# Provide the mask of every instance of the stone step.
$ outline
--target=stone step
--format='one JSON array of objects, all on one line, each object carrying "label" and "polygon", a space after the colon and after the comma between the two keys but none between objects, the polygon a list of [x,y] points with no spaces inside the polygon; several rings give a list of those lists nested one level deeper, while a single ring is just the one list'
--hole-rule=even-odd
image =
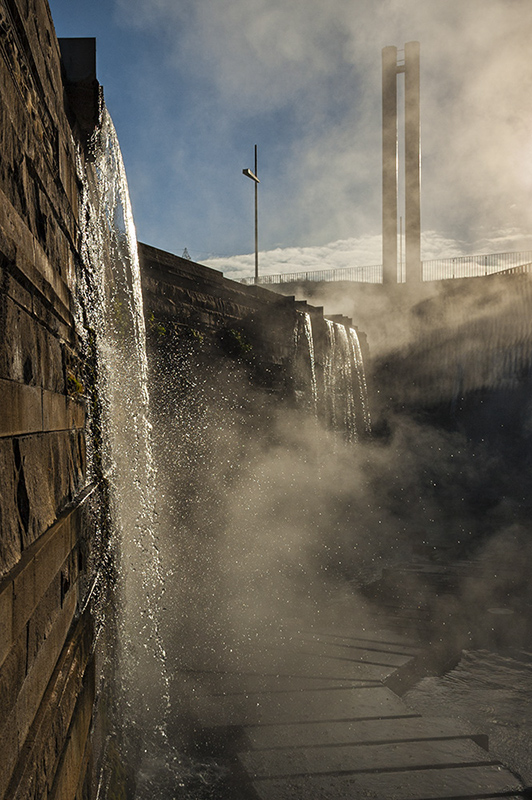
[{"label": "stone step", "polygon": [[[304,654],[295,650],[290,653],[272,655],[263,659],[263,667],[252,664],[248,666],[244,664],[231,665],[228,674],[257,674],[282,675],[294,678],[311,678],[343,682],[348,681],[370,681],[377,682],[386,680],[397,668],[392,665],[367,663],[346,658],[329,657],[325,654],[315,653]],[[204,670],[196,664],[182,662],[176,666],[176,672],[183,674],[203,674]]]},{"label": "stone step", "polygon": [[474,740],[478,746],[488,749],[488,736],[473,733],[469,726],[451,719],[422,717],[413,713],[411,717],[402,717],[382,719],[337,721],[260,726],[247,726],[245,730],[247,742],[252,750],[298,747],[329,746],[351,744],[369,744],[417,741],[424,739],[466,738]]},{"label": "stone step", "polygon": [[199,726],[206,727],[230,726],[239,725],[276,724],[318,721],[331,721],[406,716],[412,713],[403,701],[387,688],[379,685],[365,688],[329,689],[267,693],[244,693],[237,696],[199,697],[195,710]]},{"label": "stone step", "polygon": [[281,673],[268,675],[263,674],[221,673],[199,673],[195,672],[186,674],[178,673],[176,677],[179,687],[183,686],[194,692],[207,690],[212,697],[238,695],[249,693],[268,693],[294,691],[303,691],[311,689],[349,688],[362,687],[370,685],[380,685],[381,681],[372,681],[353,679],[334,680],[327,677],[297,676],[286,675]]},{"label": "stone step", "polygon": [[518,781],[506,770],[496,765],[475,767],[465,766],[449,768],[424,769],[379,773],[321,776],[306,776],[253,781],[253,787],[257,800],[333,800],[361,800],[366,797],[375,800],[470,800],[482,800],[499,796],[518,800],[521,787]]},{"label": "stone step", "polygon": [[[395,639],[389,641],[376,638],[366,638],[362,636],[358,637],[353,635],[350,636],[345,633],[317,632],[312,632],[311,636],[313,640],[328,644],[351,647],[357,650],[362,650],[368,653],[384,654],[389,653],[393,655],[408,656],[416,655],[422,649],[420,645],[412,643],[406,638],[402,641]],[[306,636],[302,633],[301,639],[306,642]],[[397,637],[397,630],[394,635]]]},{"label": "stone step", "polygon": [[379,744],[355,744],[324,747],[295,747],[251,752],[239,755],[241,762],[252,779],[296,776],[412,770],[442,767],[499,765],[499,763],[470,739],[430,739]]},{"label": "stone step", "polygon": [[370,664],[377,666],[385,666],[400,667],[410,660],[411,655],[385,650],[380,650],[376,648],[367,648],[360,644],[325,641],[321,639],[302,639],[294,645],[294,650],[302,655],[310,655],[316,657],[329,658],[357,663]]}]

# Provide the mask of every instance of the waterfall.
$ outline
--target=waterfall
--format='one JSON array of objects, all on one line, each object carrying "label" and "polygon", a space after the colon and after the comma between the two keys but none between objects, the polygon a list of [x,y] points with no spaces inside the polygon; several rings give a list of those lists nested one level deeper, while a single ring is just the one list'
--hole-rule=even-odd
[{"label": "waterfall", "polygon": [[332,430],[337,430],[337,423],[336,382],[336,370],[337,366],[336,349],[336,324],[330,320],[324,319],[327,326],[327,348],[325,353],[324,366],[324,379],[325,407],[326,421]]},{"label": "waterfall", "polygon": [[294,333],[295,347],[295,367],[296,395],[301,402],[306,405],[313,414],[317,416],[318,400],[314,343],[311,317],[309,312],[298,312]]},{"label": "waterfall", "polygon": [[362,351],[356,330],[324,318],[326,326],[326,340],[325,347],[319,347],[323,369],[323,379],[318,382],[316,374],[316,359],[310,313],[298,313],[294,335],[296,356],[295,363],[296,396],[301,405],[305,405],[315,413],[323,414],[326,424],[333,430],[343,432],[347,440],[354,442],[358,440],[360,430],[370,434],[371,428],[367,385]]},{"label": "waterfall", "polygon": [[354,391],[353,368],[351,354],[351,345],[345,325],[339,324],[336,328],[337,345],[335,349],[337,363],[335,393],[343,399],[343,416],[342,421],[346,436],[348,441],[358,441],[358,435]]},{"label": "waterfall", "polygon": [[84,171],[81,213],[82,261],[77,270],[77,327],[87,352],[95,356],[96,392],[92,402],[92,421],[98,428],[92,460],[93,477],[108,482],[111,511],[111,546],[116,564],[118,651],[115,658],[116,692],[119,705],[119,722],[137,739],[160,741],[165,739],[164,727],[169,703],[164,649],[159,631],[158,609],[162,601],[164,583],[154,523],[154,468],[151,450],[148,411],[147,365],[139,264],[135,231],[123,162],[114,126],[107,110],[103,106],[99,126],[94,135]]},{"label": "waterfall", "polygon": [[326,423],[334,430],[342,431],[349,442],[358,440],[357,425],[357,411],[355,399],[355,389],[353,352],[348,334],[344,325],[338,324],[326,319],[328,348],[325,354],[324,365],[324,382]]},{"label": "waterfall", "polygon": [[357,331],[353,328],[349,328],[349,336],[353,353],[353,359],[358,382],[359,400],[362,411],[364,426],[366,433],[371,433],[371,420],[369,408],[368,391],[362,351]]}]

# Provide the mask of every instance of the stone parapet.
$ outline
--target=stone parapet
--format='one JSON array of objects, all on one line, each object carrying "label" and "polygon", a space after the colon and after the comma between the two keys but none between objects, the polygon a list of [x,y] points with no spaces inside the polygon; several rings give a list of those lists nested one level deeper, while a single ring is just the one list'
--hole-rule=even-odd
[{"label": "stone parapet", "polygon": [[[79,221],[80,165],[89,131],[85,120],[80,125],[63,83],[61,56],[47,0],[0,0],[0,601],[0,798],[62,798],[92,795],[91,729],[95,691],[93,590],[108,544],[105,483],[95,484],[86,451],[94,451],[87,415],[94,395],[94,377],[75,322],[76,270],[81,262]],[[92,79],[92,102],[100,102],[99,86]],[[68,85],[73,98],[76,86]]]}]

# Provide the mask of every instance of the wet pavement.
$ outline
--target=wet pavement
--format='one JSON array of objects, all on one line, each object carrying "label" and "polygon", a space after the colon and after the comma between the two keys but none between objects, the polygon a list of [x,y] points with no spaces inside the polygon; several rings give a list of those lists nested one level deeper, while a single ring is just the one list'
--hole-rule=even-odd
[{"label": "wet pavement", "polygon": [[276,637],[264,636],[263,647],[240,653],[222,668],[201,669],[201,665],[188,664],[179,677],[186,690],[196,733],[204,739],[232,742],[234,769],[239,784],[238,797],[260,800],[338,800],[348,798],[381,798],[385,800],[474,799],[522,796],[520,780],[489,751],[488,736],[455,719],[423,715],[408,705],[399,695],[421,677],[443,669],[450,654],[386,625],[384,616],[376,617],[358,598],[353,604],[285,624]]}]

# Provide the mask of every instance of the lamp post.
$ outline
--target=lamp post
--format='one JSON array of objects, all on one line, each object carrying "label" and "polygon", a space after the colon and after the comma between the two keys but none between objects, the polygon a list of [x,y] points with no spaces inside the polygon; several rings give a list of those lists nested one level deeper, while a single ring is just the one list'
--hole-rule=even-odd
[{"label": "lamp post", "polygon": [[255,284],[258,284],[258,185],[260,182],[257,176],[257,145],[255,145],[254,152],[255,156],[254,163],[254,173],[249,169],[243,169],[242,173],[254,181],[255,203]]}]

